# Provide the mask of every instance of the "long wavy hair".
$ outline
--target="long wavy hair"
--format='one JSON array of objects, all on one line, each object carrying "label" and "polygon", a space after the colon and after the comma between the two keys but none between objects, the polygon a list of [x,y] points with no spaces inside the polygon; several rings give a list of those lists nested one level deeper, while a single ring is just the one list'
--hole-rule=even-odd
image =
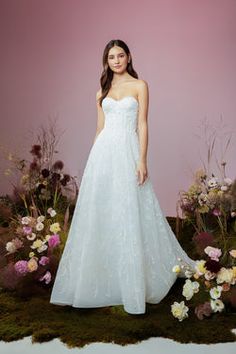
[{"label": "long wavy hair", "polygon": [[[130,50],[125,42],[119,39],[114,39],[116,40],[110,40],[105,47],[103,54],[103,71],[101,75],[100,82],[102,94],[99,100],[100,105],[101,107],[103,99],[104,99],[107,95],[111,87],[111,83],[113,78],[113,71],[109,68],[108,61],[108,54],[110,49],[115,46],[118,46],[124,49],[125,53],[128,55],[130,54]],[[126,69],[129,74],[138,79],[138,75],[136,71],[134,70],[132,62],[132,58],[131,56],[130,61],[127,65]]]}]

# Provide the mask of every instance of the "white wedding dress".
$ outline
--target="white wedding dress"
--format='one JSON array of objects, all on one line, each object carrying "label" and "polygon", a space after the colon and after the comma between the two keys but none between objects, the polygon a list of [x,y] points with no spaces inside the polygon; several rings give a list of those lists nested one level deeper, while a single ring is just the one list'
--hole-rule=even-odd
[{"label": "white wedding dress", "polygon": [[145,302],[154,304],[160,302],[167,294],[177,277],[171,268],[178,263],[178,256],[194,267],[195,263],[185,252],[178,242],[161,209],[149,177],[142,185],[138,185],[138,178],[136,174],[136,164],[139,158],[139,143],[137,129],[138,102],[134,96],[126,96],[118,101],[108,96],[103,100],[102,105],[105,116],[105,125],[92,146],[82,178],[78,197],[65,246],[60,260],[51,295],[50,303],[58,305],[69,305],[82,308],[111,306],[112,305],[123,305],[126,312],[133,314],[145,313]]}]

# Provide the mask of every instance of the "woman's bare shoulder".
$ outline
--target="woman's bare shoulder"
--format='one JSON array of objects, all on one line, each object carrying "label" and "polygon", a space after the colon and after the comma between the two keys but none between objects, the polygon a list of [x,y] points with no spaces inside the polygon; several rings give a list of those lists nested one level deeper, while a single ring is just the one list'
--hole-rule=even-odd
[{"label": "woman's bare shoulder", "polygon": [[137,79],[137,84],[140,86],[148,86],[148,84],[146,80],[142,79]]}]

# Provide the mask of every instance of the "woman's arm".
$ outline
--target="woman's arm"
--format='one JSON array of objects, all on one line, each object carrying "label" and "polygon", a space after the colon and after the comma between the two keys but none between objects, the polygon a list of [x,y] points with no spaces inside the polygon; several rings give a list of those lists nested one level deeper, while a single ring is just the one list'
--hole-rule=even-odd
[{"label": "woman's arm", "polygon": [[147,163],[148,138],[148,118],[149,96],[149,91],[147,82],[143,80],[140,80],[139,88],[138,93],[139,106],[138,123],[138,130],[140,149],[140,155],[138,163],[136,172],[138,176],[139,180],[139,184],[143,184],[148,176]]},{"label": "woman's arm", "polygon": [[95,143],[97,137],[101,131],[104,127],[105,120],[104,115],[104,113],[101,106],[100,107],[99,101],[98,101],[101,95],[101,89],[96,93],[97,115],[97,123],[96,134],[94,140]]}]

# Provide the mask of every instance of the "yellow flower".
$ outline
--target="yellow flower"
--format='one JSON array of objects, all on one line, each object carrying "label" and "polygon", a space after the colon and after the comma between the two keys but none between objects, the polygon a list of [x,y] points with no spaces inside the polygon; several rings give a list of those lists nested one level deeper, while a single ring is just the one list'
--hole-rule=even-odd
[{"label": "yellow flower", "polygon": [[181,303],[175,302],[171,305],[171,311],[174,317],[179,319],[179,321],[181,321],[186,318],[188,317],[188,312],[189,308],[185,305],[184,301],[179,302]]},{"label": "yellow flower", "polygon": [[51,235],[46,235],[45,240],[48,241],[50,239]]},{"label": "yellow flower", "polygon": [[175,265],[172,269],[173,272],[177,273],[177,274],[181,272],[181,269],[179,265]]},{"label": "yellow flower", "polygon": [[206,273],[207,269],[206,270],[205,265],[206,261],[204,260],[199,260],[201,261],[196,261],[195,269],[196,269],[198,275],[202,275]]},{"label": "yellow flower", "polygon": [[220,284],[225,282],[231,284],[235,283],[234,282],[234,278],[233,269],[230,268],[230,269],[224,267],[223,266],[217,274],[217,283]]},{"label": "yellow flower", "polygon": [[30,252],[29,255],[30,259],[31,258],[36,254],[34,252]]},{"label": "yellow flower", "polygon": [[61,230],[60,226],[58,222],[55,223],[54,222],[51,226],[50,224],[50,231],[54,233],[57,233],[58,231],[62,231]]},{"label": "yellow flower", "polygon": [[38,239],[34,241],[31,247],[33,249],[41,247],[43,243],[42,240]]},{"label": "yellow flower", "polygon": [[200,213],[207,213],[209,211],[209,207],[205,204],[203,205],[198,208],[198,209]]}]

